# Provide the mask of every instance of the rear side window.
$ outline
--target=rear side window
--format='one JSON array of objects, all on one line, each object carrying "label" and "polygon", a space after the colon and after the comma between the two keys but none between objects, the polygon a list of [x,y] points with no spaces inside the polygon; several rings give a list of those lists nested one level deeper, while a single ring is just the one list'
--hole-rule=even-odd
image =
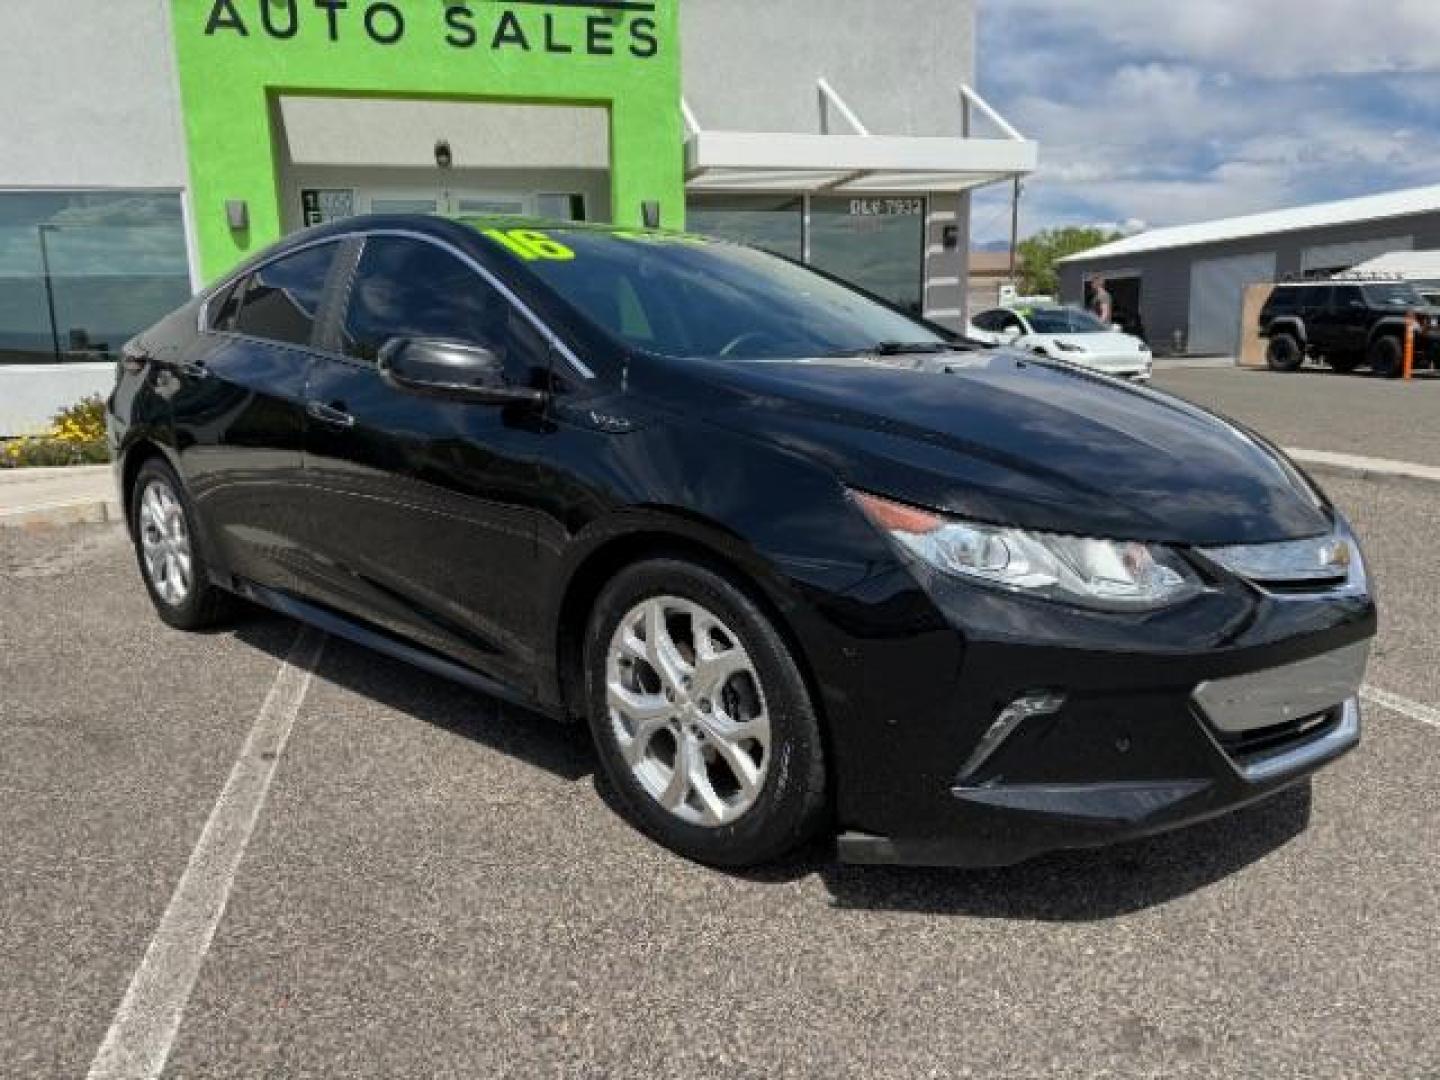
[{"label": "rear side window", "polygon": [[366,242],[351,291],[344,324],[344,352],[353,358],[373,364],[384,345],[394,338],[425,338],[449,340],[484,346],[501,356],[516,376],[543,357],[543,347],[536,332],[504,297],[463,261],[432,244],[400,237],[373,237]]},{"label": "rear side window", "polygon": [[234,331],[244,335],[289,344],[308,346],[311,342],[328,274],[338,245],[328,244],[283,257],[255,271],[236,290],[239,300],[238,312],[234,316]]},{"label": "rear side window", "polygon": [[1280,287],[1275,289],[1268,302],[1267,307],[1273,312],[1292,312],[1298,307],[1298,289]]}]

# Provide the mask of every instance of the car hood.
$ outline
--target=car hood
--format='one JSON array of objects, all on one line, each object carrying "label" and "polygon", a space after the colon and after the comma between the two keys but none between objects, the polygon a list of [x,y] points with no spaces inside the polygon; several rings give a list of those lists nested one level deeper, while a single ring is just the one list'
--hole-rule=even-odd
[{"label": "car hood", "polygon": [[783,361],[695,361],[692,370],[705,385],[686,405],[702,400],[705,419],[807,456],[855,488],[971,518],[1058,532],[1203,545],[1271,542],[1321,534],[1334,526],[1327,503],[1280,453],[1253,434],[1176,398],[1012,351],[847,360]]},{"label": "car hood", "polygon": [[1122,333],[1092,333],[1088,334],[1070,334],[1034,335],[1041,340],[1077,346],[1089,353],[1103,355],[1135,355],[1141,352],[1141,343],[1138,339]]}]

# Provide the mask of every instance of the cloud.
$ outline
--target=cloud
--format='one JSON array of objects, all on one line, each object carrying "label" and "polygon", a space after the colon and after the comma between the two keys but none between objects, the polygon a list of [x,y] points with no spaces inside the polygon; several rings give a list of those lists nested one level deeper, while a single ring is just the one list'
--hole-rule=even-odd
[{"label": "cloud", "polygon": [[[1061,224],[1102,224],[1140,220],[1157,225],[1176,224],[1433,182],[1440,171],[1440,35],[1434,0],[1394,0],[1380,9],[1347,0],[1267,0],[1263,3],[1214,0],[1204,4],[1156,3],[1137,0],[982,0],[979,85],[985,94],[1022,132],[1041,141],[1042,168],[1026,187],[1024,231]],[[986,209],[1003,203],[1004,193],[988,193],[977,201],[976,225],[987,225]],[[1275,27],[1302,27],[1304,34],[1275,35]],[[976,234],[980,242],[1004,233],[999,230]]]}]

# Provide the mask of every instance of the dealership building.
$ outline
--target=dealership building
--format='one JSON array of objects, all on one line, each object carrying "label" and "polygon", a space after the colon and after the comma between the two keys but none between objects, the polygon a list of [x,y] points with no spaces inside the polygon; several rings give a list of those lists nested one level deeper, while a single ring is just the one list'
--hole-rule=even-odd
[{"label": "dealership building", "polygon": [[308,225],[368,212],[490,213],[692,229],[755,242],[844,277],[939,322],[960,326],[968,303],[969,192],[1033,172],[1039,152],[974,92],[976,3],[967,0],[592,0],[10,0],[0,133],[0,437],[38,429],[54,409],[108,386],[123,341],[252,253]]},{"label": "dealership building", "polygon": [[1250,285],[1289,280],[1324,278],[1353,270],[1382,272],[1389,263],[1376,261],[1397,252],[1421,252],[1440,249],[1440,186],[1432,186],[1144,232],[1059,261],[1062,299],[1077,303],[1088,301],[1093,281],[1103,277],[1119,318],[1132,325],[1136,314],[1153,349],[1160,354],[1237,355],[1242,338],[1243,297]]}]

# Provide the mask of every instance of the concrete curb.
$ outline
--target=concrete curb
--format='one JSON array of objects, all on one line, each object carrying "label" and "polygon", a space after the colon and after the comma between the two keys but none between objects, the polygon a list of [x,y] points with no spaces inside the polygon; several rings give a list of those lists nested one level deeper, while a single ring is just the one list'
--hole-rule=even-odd
[{"label": "concrete curb", "polygon": [[1433,493],[1440,486],[1440,467],[1407,462],[1296,448],[1286,448],[1285,452],[1312,473],[1348,479],[1415,485]]},{"label": "concrete curb", "polygon": [[36,528],[78,525],[97,525],[122,523],[124,519],[118,500],[85,498],[75,500],[0,510],[0,529],[11,528]]}]

